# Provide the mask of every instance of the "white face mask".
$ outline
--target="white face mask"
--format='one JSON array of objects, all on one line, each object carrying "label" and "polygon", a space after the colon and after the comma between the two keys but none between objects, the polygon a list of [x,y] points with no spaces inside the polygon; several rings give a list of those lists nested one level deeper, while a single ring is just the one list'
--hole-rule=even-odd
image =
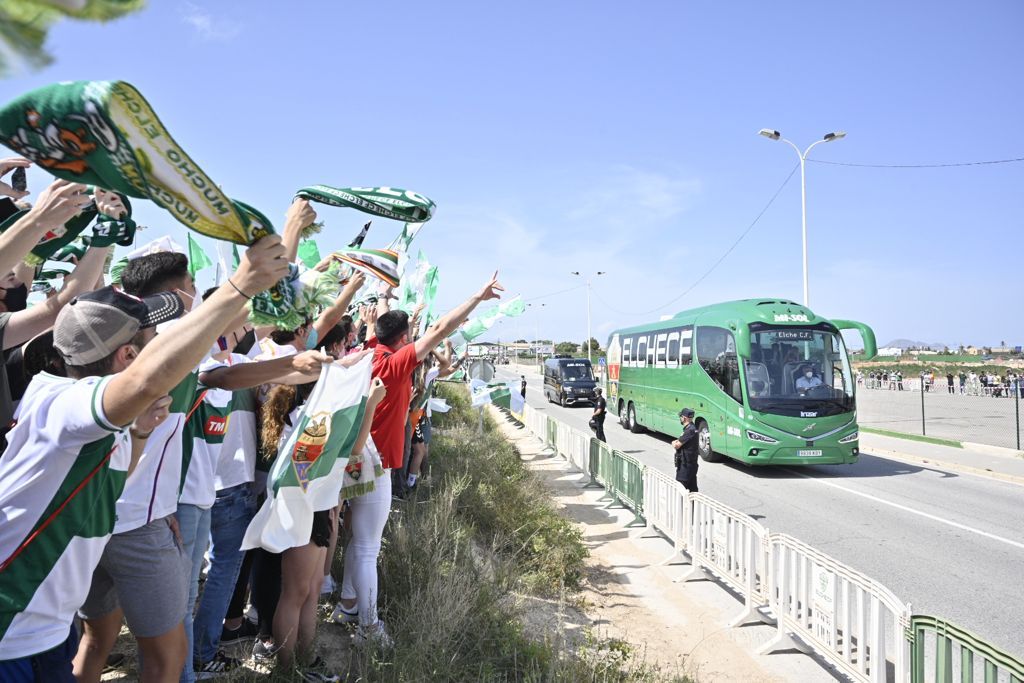
[{"label": "white face mask", "polygon": [[813,372],[809,371],[805,373],[805,377],[809,379],[813,377]]},{"label": "white face mask", "polygon": [[192,312],[198,305],[197,297],[190,295],[182,290],[178,289],[175,289],[175,293],[180,297],[185,307],[186,313]]}]

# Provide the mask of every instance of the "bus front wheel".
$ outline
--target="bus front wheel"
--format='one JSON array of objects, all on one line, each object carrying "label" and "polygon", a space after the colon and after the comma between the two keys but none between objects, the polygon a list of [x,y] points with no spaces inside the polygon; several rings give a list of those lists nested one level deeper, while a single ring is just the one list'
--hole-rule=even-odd
[{"label": "bus front wheel", "polygon": [[637,422],[635,407],[631,402],[628,407],[628,425],[629,431],[635,434],[643,433],[643,427]]},{"label": "bus front wheel", "polygon": [[714,452],[711,446],[711,440],[709,427],[705,421],[701,420],[698,423],[698,452],[701,458],[707,462],[718,462],[722,460],[722,456]]},{"label": "bus front wheel", "polygon": [[619,424],[624,428],[628,428],[628,414],[626,409],[626,405],[624,401],[619,401],[618,408]]}]

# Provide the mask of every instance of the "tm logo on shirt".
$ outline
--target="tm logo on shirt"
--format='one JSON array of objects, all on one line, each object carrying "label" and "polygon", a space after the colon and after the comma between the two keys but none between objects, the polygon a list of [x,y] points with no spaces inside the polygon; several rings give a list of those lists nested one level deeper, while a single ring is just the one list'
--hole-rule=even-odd
[{"label": "tm logo on shirt", "polygon": [[227,421],[228,423],[227,417],[221,416],[211,416],[206,423],[204,429],[205,436],[222,436],[226,433]]}]

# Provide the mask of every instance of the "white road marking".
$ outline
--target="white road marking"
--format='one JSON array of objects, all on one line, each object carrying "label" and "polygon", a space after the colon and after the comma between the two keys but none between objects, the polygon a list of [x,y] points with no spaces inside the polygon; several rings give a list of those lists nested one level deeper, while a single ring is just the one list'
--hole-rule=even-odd
[{"label": "white road marking", "polygon": [[[926,518],[933,521],[965,531],[1024,550],[1024,543],[1019,542],[969,526],[962,524],[876,496],[862,492],[789,468],[784,468],[788,471],[802,477],[810,479],[824,485],[832,487],[900,510]],[[528,388],[538,392],[543,391],[532,386],[528,382]]]},{"label": "white road marking", "polygon": [[879,497],[842,486],[830,481],[797,471],[791,468],[785,468],[790,472],[828,486],[913,514],[926,518],[930,520],[985,537],[1024,550],[1024,543],[1019,542],[962,524]]}]

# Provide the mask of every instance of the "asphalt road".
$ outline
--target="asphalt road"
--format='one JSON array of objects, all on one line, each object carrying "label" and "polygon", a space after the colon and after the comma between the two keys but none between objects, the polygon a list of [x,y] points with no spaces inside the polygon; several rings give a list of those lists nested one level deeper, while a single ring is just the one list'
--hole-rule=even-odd
[{"label": "asphalt road", "polygon": [[[1020,657],[1024,652],[1024,486],[977,476],[917,466],[864,453],[855,465],[753,468],[736,463],[700,463],[699,490],[761,521],[769,530],[788,533],[881,582],[912,606],[913,612],[932,614],[957,623]],[[610,415],[605,429],[610,445],[637,458],[643,464],[672,474],[671,438],[650,434],[630,434]],[[585,406],[562,408],[544,401],[539,375],[528,374],[527,403],[586,433],[591,409]],[[497,378],[517,381],[520,374],[514,366],[501,366]]]}]

